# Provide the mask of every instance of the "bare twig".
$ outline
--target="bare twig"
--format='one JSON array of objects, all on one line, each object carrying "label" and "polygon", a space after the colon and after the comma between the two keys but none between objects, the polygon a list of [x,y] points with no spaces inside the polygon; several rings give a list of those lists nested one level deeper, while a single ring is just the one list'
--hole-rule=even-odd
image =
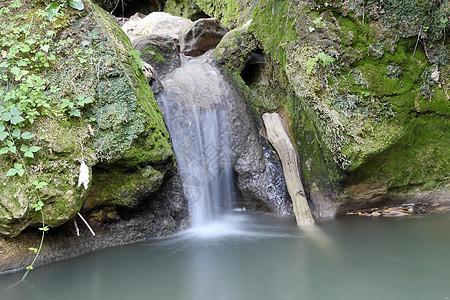
[{"label": "bare twig", "polygon": [[82,220],[91,232],[94,237],[95,235],[95,233],[88,223],[79,212],[78,215]]},{"label": "bare twig", "polygon": [[421,26],[421,27],[418,34],[418,38],[416,42],[413,54],[411,58],[413,58],[415,54],[420,38],[423,26]]},{"label": "bare twig", "polygon": [[73,222],[74,220],[74,225],[76,232],[77,236],[80,236],[80,234],[78,226],[76,221],[74,218]]}]

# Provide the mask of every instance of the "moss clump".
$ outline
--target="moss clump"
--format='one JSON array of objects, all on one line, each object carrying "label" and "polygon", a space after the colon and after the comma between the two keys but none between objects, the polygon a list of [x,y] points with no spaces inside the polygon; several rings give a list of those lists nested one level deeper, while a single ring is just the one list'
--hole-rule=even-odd
[{"label": "moss clump", "polygon": [[[57,226],[71,219],[80,209],[86,197],[86,191],[77,185],[80,162],[84,161],[90,167],[102,162],[102,168],[121,170],[127,174],[133,174],[127,182],[123,182],[119,172],[115,172],[114,187],[119,194],[122,189],[133,197],[132,178],[144,190],[149,193],[159,188],[165,174],[174,168],[173,154],[168,133],[158,106],[141,68],[142,62],[129,54],[133,50],[127,37],[109,15],[89,1],[85,1],[85,9],[81,13],[68,8],[52,35],[58,37],[58,51],[53,64],[46,69],[46,77],[53,84],[44,92],[54,98],[52,105],[60,106],[63,99],[74,102],[80,96],[92,98],[93,102],[80,108],[79,117],[74,117],[54,108],[46,115],[42,114],[26,130],[36,135],[30,142],[43,148],[33,160],[27,159],[26,163],[30,178],[45,181],[49,184],[38,191],[44,204],[43,210],[47,226]],[[41,223],[41,218],[32,208],[37,199],[31,197],[36,192],[24,178],[7,178],[3,176],[16,158],[1,156],[0,161],[0,177],[2,181],[0,188],[0,234],[16,235],[27,226]],[[17,13],[27,16],[39,8],[45,9],[44,2],[25,1]],[[103,189],[105,182],[96,179],[96,173],[91,176],[90,189]],[[100,206],[106,199],[100,198],[92,200]]]}]

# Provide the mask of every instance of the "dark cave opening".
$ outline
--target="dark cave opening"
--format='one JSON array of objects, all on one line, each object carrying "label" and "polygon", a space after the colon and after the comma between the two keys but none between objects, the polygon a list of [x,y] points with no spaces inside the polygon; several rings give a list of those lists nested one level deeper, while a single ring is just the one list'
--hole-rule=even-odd
[{"label": "dark cave opening", "polygon": [[245,66],[241,72],[241,76],[247,86],[251,86],[256,82],[257,82],[264,67],[265,59],[262,49],[258,49],[250,53],[250,59],[246,62]]}]

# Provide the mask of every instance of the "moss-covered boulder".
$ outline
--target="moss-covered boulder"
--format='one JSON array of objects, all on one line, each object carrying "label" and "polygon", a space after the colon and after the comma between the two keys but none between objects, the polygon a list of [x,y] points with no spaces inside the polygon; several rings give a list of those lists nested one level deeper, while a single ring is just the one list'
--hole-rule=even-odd
[{"label": "moss-covered boulder", "polygon": [[[15,236],[27,226],[41,224],[41,213],[34,208],[43,204],[42,211],[46,225],[52,227],[60,225],[69,220],[78,213],[84,204],[86,211],[110,210],[119,207],[135,207],[160,187],[165,176],[173,174],[174,166],[174,157],[168,133],[158,106],[141,68],[139,53],[132,48],[129,40],[109,14],[89,1],[84,1],[84,9],[76,10],[65,4],[46,6],[45,1],[7,1],[0,14],[2,36],[0,69],[2,93],[0,99],[1,123],[6,128],[0,142],[0,148],[6,149],[0,157],[0,234]],[[77,184],[80,165],[84,160],[90,171],[90,182],[87,190]]]},{"label": "moss-covered boulder", "polygon": [[[449,39],[444,37],[448,31],[448,2],[419,1],[420,5],[410,4],[405,1],[374,1],[364,7],[361,1],[279,1],[261,0],[252,11],[252,22],[248,26],[237,28],[225,36],[215,53],[217,63],[221,65],[260,113],[268,111],[282,111],[289,122],[292,136],[296,142],[306,191],[317,215],[331,215],[366,206],[371,206],[384,202],[442,199],[449,195],[449,133],[448,59]],[[229,13],[241,1],[198,1],[198,5],[206,12],[231,24],[242,24],[237,17]],[[251,62],[255,53],[266,57],[258,63]]]}]

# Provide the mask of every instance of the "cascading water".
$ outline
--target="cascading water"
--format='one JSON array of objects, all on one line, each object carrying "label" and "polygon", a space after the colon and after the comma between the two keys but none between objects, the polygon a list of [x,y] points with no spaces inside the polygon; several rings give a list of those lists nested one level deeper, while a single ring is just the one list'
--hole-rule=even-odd
[{"label": "cascading water", "polygon": [[185,195],[189,201],[192,227],[200,227],[211,223],[224,213],[231,210],[234,191],[233,169],[230,152],[230,140],[225,110],[226,86],[223,85],[223,79],[213,67],[205,62],[208,57],[203,56],[195,58],[183,58],[182,65],[166,77],[162,83],[165,91],[158,95],[158,101],[163,111],[166,123],[171,135]]}]

